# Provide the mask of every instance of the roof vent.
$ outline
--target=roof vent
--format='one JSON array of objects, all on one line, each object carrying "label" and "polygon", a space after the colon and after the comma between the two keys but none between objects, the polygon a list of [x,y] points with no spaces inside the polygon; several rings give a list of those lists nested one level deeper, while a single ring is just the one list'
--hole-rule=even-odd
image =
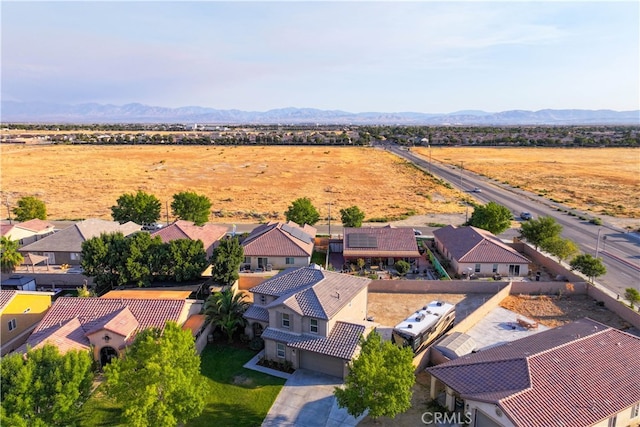
[{"label": "roof vent", "polygon": [[443,303],[439,301],[435,304],[439,307],[443,305]]},{"label": "roof vent", "polygon": [[412,324],[408,324],[407,328],[410,329],[413,327]]}]

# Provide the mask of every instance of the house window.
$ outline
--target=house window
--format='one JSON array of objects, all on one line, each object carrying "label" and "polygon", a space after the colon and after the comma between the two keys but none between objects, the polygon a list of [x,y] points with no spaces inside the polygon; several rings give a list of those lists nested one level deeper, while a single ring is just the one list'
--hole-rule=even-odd
[{"label": "house window", "polygon": [[609,418],[608,423],[608,427],[616,427],[617,417],[617,415],[612,416],[614,417]]},{"label": "house window", "polygon": [[80,253],[70,253],[70,259],[75,261],[80,260]]},{"label": "house window", "polygon": [[310,319],[310,332],[313,333],[317,334],[318,332],[318,323],[317,319]]},{"label": "house window", "polygon": [[286,257],[285,262],[288,265],[293,265],[295,262],[293,257]]},{"label": "house window", "polygon": [[251,257],[246,257],[245,255],[244,260],[244,264],[251,264]]},{"label": "house window", "polygon": [[475,270],[473,270],[477,273],[479,273],[481,269],[481,264],[475,264]]},{"label": "house window", "polygon": [[277,343],[277,357],[280,358],[285,358],[285,345],[282,343]]},{"label": "house window", "polygon": [[631,410],[631,419],[638,417],[638,416],[640,413],[640,403],[634,405]]},{"label": "house window", "polygon": [[264,295],[260,295],[260,300],[261,304],[264,304],[262,305],[266,304],[266,296]]},{"label": "house window", "polygon": [[519,276],[520,274],[520,265],[509,265],[509,275],[512,276]]},{"label": "house window", "polygon": [[493,264],[492,271],[493,273],[497,273],[498,271],[498,264]]},{"label": "house window", "polygon": [[17,325],[16,319],[11,319],[8,323],[8,327],[9,331],[13,331],[11,330],[16,329]]},{"label": "house window", "polygon": [[290,327],[290,315],[286,313],[282,313],[282,327],[286,329],[289,329]]}]

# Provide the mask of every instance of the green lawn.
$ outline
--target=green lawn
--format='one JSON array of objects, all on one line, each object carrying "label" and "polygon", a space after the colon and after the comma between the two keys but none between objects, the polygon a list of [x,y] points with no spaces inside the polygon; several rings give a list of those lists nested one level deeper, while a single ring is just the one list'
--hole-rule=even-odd
[{"label": "green lawn", "polygon": [[[286,380],[242,368],[244,364],[256,354],[248,349],[240,349],[218,344],[210,345],[201,354],[201,369],[203,382],[209,386],[208,398],[203,413],[186,424],[187,427],[212,426],[223,426],[227,425],[252,427],[260,425]],[[78,422],[79,426],[109,426],[124,425],[119,409],[101,393],[99,388],[81,409]]]}]

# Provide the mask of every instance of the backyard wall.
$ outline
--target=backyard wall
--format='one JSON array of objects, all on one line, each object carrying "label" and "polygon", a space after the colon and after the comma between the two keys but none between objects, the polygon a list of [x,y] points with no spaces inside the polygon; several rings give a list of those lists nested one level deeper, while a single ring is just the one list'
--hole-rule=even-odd
[{"label": "backyard wall", "polygon": [[640,312],[633,310],[619,300],[610,296],[608,293],[591,285],[587,285],[587,294],[595,300],[603,302],[605,307],[610,311],[614,313],[637,329],[640,329]]},{"label": "backyard wall", "polygon": [[[21,274],[25,276],[30,276],[35,278],[37,288],[45,288],[45,290],[50,290],[54,288],[74,288],[81,287],[86,282],[88,287],[93,284],[93,278],[88,277],[81,274],[57,273],[25,273],[21,272],[13,274]],[[2,274],[1,279],[3,281],[9,278],[12,274]]]},{"label": "backyard wall", "polygon": [[208,337],[210,333],[211,335],[212,329],[212,325],[210,322],[205,328],[196,341],[195,344],[198,354],[201,354],[208,342]]},{"label": "backyard wall", "polygon": [[576,274],[569,269],[560,264],[554,259],[536,250],[527,244],[519,241],[506,244],[522,254],[523,254],[535,264],[547,270],[552,277],[563,276],[569,281],[578,282],[584,281],[584,278]]},{"label": "backyard wall", "polygon": [[458,280],[444,281],[438,280],[373,280],[369,285],[369,292],[374,293],[457,293],[461,294],[472,293],[496,293],[508,285],[508,282],[499,281]]}]

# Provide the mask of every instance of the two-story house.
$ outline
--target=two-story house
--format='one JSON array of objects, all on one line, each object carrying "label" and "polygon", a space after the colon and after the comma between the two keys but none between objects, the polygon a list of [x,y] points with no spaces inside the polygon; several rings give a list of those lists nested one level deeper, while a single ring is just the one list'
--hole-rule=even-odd
[{"label": "two-story house", "polygon": [[309,265],[313,251],[315,238],[317,230],[309,225],[300,226],[290,220],[288,223],[272,222],[257,227],[241,242],[245,258],[244,263],[245,267],[253,269],[265,269],[272,268],[278,270]]},{"label": "two-story house", "polygon": [[19,290],[6,290],[2,289],[0,292],[0,355],[2,356],[14,350],[23,344],[45,315],[51,306],[52,292],[23,291]]},{"label": "two-story house", "polygon": [[367,296],[369,279],[324,270],[313,264],[312,266],[288,269],[252,288],[254,303],[246,312],[244,316],[248,322],[246,332],[250,337],[261,336],[265,344],[265,358],[282,362],[288,361],[294,369],[302,368],[317,371],[341,378],[346,376],[348,363],[356,354],[360,337],[368,332],[365,323],[367,315]]}]

